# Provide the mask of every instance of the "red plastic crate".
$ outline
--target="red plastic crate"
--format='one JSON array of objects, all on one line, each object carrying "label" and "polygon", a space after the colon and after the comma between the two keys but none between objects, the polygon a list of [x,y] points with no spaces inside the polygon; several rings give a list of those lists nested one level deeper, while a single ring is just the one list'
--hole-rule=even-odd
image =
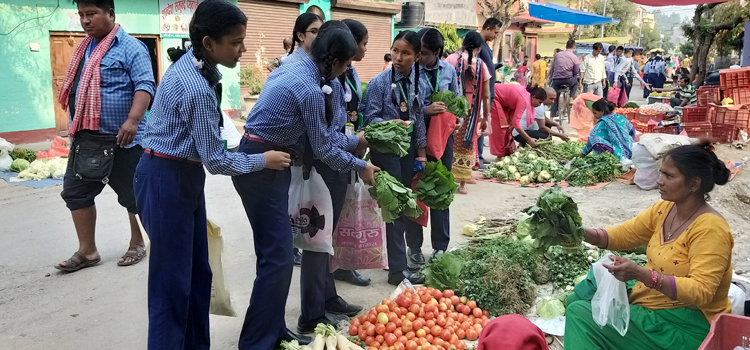
[{"label": "red plastic crate", "polygon": [[707,122],[701,122],[697,123],[685,123],[681,124],[682,131],[686,132],[689,137],[694,138],[710,139],[712,136],[712,127],[711,123]]},{"label": "red plastic crate", "polygon": [[639,112],[635,112],[630,119],[635,119],[643,123],[647,123],[651,120],[654,120],[658,122],[663,120],[663,119],[666,115],[666,113],[653,114],[647,114]]},{"label": "red plastic crate", "polygon": [[677,135],[679,134],[676,126],[668,126],[666,127],[656,126],[649,132],[655,133],[659,133]]},{"label": "red plastic crate", "polygon": [[719,104],[721,100],[721,91],[719,87],[709,86],[702,86],[696,91],[697,103],[698,107],[707,107],[711,103]]},{"label": "red plastic crate", "polygon": [[735,110],[727,109],[722,123],[720,124],[728,124],[733,125],[746,131],[750,126],[750,109],[743,109]]},{"label": "red plastic crate", "polygon": [[743,337],[750,337],[750,317],[728,314],[719,314],[712,320],[710,331],[698,350],[729,350],[733,349],[737,346],[743,346]]},{"label": "red plastic crate", "polygon": [[727,144],[732,142],[738,139],[738,133],[739,129],[733,125],[723,124],[712,124],[711,134],[711,138],[715,142],[723,143]]},{"label": "red plastic crate", "polygon": [[651,128],[648,124],[641,122],[637,119],[633,119],[629,121],[631,122],[637,132],[642,133],[649,133]]},{"label": "red plastic crate", "polygon": [[[734,88],[736,89],[732,89],[732,97],[734,104],[735,105],[739,105],[750,104],[750,88]],[[746,86],[748,85],[743,85]]]},{"label": "red plastic crate", "polygon": [[688,123],[705,122],[709,121],[708,112],[708,107],[700,107],[693,105],[683,107],[682,112],[682,123]]}]

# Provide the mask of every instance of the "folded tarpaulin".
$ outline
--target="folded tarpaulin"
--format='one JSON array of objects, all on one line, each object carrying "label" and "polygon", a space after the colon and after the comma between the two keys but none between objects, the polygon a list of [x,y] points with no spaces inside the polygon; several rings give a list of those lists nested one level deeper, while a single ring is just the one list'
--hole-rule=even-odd
[{"label": "folded tarpaulin", "polygon": [[576,25],[588,25],[613,24],[618,24],[620,20],[566,7],[549,3],[542,4],[540,3],[529,3],[529,13],[532,17],[545,20]]}]

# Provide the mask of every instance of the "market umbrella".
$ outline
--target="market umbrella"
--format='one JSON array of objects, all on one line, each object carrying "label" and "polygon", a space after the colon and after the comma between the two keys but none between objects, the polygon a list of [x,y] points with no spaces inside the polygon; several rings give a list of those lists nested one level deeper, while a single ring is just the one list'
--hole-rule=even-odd
[{"label": "market umbrella", "polygon": [[657,49],[653,49],[648,52],[648,53],[659,52],[663,52],[666,50],[659,48],[655,48]]}]

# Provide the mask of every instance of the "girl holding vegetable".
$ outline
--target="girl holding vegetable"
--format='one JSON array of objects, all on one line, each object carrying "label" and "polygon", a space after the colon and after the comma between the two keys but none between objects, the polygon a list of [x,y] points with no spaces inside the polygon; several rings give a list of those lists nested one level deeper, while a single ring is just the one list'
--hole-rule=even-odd
[{"label": "girl holding vegetable", "polygon": [[[281,63],[291,64],[299,61],[309,56],[312,44],[324,22],[324,20],[316,14],[311,12],[307,12],[299,16],[295,22],[292,37],[293,42],[287,57],[285,57]],[[300,45],[295,51],[295,44]]]},{"label": "girl holding vegetable", "polygon": [[[421,41],[417,33],[410,31],[403,31],[397,35],[391,49],[393,64],[391,68],[382,72],[370,81],[364,103],[364,124],[393,120],[398,121],[411,130],[411,146],[407,155],[401,158],[397,155],[381,153],[371,150],[372,162],[387,172],[410,189],[415,167],[415,160],[423,167],[426,160],[426,132],[423,111],[420,100],[420,81],[419,64]],[[393,285],[397,285],[405,278],[416,284],[424,282],[424,275],[408,270],[405,242],[405,217],[403,213],[392,223],[386,223],[386,229],[389,271],[388,282]]]},{"label": "girl holding vegetable", "polygon": [[592,109],[596,122],[590,133],[582,154],[585,155],[593,151],[596,154],[607,152],[614,154],[621,160],[630,159],[632,155],[632,145],[635,134],[635,130],[632,124],[624,117],[613,112],[616,107],[615,104],[603,98],[593,103]]},{"label": "girl holding vegetable", "polygon": [[470,109],[469,116],[459,129],[457,135],[458,142],[454,146],[454,159],[452,169],[455,178],[459,183],[458,193],[468,194],[466,183],[471,181],[472,169],[478,158],[477,141],[481,132],[486,131],[490,109],[490,74],[488,69],[479,58],[484,41],[478,32],[469,32],[464,38],[461,50],[449,56],[446,61],[454,67],[457,77],[458,86],[470,103]]},{"label": "girl holding vegetable", "polygon": [[209,327],[209,310],[212,276],[208,261],[207,224],[204,190],[205,178],[203,165],[213,174],[234,175],[282,171],[290,165],[290,155],[286,152],[268,149],[254,154],[230,153],[224,149],[220,131],[222,126],[220,73],[217,66],[235,67],[245,49],[243,42],[246,30],[246,16],[236,6],[221,0],[206,0],[197,7],[189,28],[192,50],[169,49],[170,57],[175,63],[165,73],[156,95],[146,127],[145,150],[135,171],[134,190],[141,220],[151,240],[148,292],[149,318],[148,349],[208,349],[210,344]]},{"label": "girl holding vegetable", "polygon": [[[323,164],[333,171],[345,173],[356,169],[364,182],[372,184],[377,168],[346,151],[368,146],[363,135],[345,135],[331,132],[331,124],[338,113],[343,114],[343,103],[336,100],[344,94],[340,86],[331,81],[345,72],[356,52],[358,46],[347,27],[338,21],[331,21],[322,26],[310,49],[310,55],[270,74],[256,104],[248,116],[244,137],[238,152],[255,155],[270,150],[283,150],[292,154],[293,161],[309,165],[317,158],[320,172]],[[235,187],[241,198],[253,231],[257,261],[257,274],[239,343],[239,349],[273,350],[281,339],[301,338],[287,330],[284,319],[286,302],[292,275],[292,234],[288,210],[291,169],[269,170],[233,177]],[[307,315],[304,310],[302,319],[307,323],[330,323],[333,321],[322,315]],[[302,288],[307,288],[305,280],[312,278],[320,282],[322,274],[318,272],[311,275],[303,269]],[[304,337],[300,343],[309,342],[310,338]],[[338,144],[346,144],[345,149],[340,148]],[[322,265],[328,266],[327,258]]]},{"label": "girl holding vegetable", "polygon": [[[446,103],[441,101],[431,102],[431,96],[440,91],[451,91],[453,97],[458,97],[460,94],[455,68],[441,59],[444,47],[444,38],[438,30],[433,28],[424,28],[417,33],[421,39],[420,66],[420,82],[422,87],[428,87],[420,89],[420,98],[422,102],[426,128],[429,129],[431,122],[435,123],[435,127],[441,127],[442,118],[436,117],[434,121],[432,117],[448,111]],[[447,250],[450,238],[450,232],[449,211],[430,209],[431,229],[431,238],[433,250],[432,257],[439,253]],[[423,230],[421,225],[411,220],[406,220],[406,238],[409,262],[413,265],[421,266],[425,262],[421,249],[423,242]],[[446,141],[426,139],[428,143],[444,143],[444,153],[439,160],[450,172],[453,161],[453,154],[454,140],[451,134]],[[438,161],[432,155],[427,155],[428,161]],[[455,124],[445,127],[454,128]]]}]

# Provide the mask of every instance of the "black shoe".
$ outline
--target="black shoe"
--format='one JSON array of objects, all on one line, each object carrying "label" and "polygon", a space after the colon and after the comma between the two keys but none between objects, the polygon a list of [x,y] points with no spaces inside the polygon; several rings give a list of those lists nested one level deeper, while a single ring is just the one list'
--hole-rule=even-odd
[{"label": "black shoe", "polygon": [[419,266],[424,265],[425,263],[424,255],[422,253],[421,249],[416,249],[412,250],[412,248],[407,248],[407,251],[408,263],[412,265]]},{"label": "black shoe", "polygon": [[410,284],[423,284],[426,278],[422,274],[417,272],[413,272],[408,269],[401,272],[393,273],[389,273],[388,278],[388,283],[392,285],[398,285],[405,279],[409,280]]},{"label": "black shoe", "polygon": [[344,270],[340,269],[333,272],[333,277],[337,280],[346,282],[356,286],[366,286],[370,284],[371,280],[367,277],[360,274],[355,270]]},{"label": "black shoe", "polygon": [[296,266],[301,266],[302,258],[302,254],[300,250],[296,248],[295,247],[293,253],[294,257],[293,264]]},{"label": "black shoe", "polygon": [[303,314],[298,318],[298,322],[297,331],[302,334],[309,334],[314,332],[316,326],[320,323],[329,324],[337,327],[338,324],[349,320],[349,318],[345,316],[341,315],[335,315],[327,313],[322,317],[308,321],[303,319]]},{"label": "black shoe", "polygon": [[286,333],[278,340],[276,346],[274,347],[275,349],[280,348],[281,341],[290,341],[295,340],[301,345],[307,345],[312,343],[313,339],[311,337],[295,333],[287,329]]},{"label": "black shoe", "polygon": [[430,260],[436,259],[435,258],[439,255],[445,253],[445,251],[443,250],[433,250],[432,254],[431,255]]},{"label": "black shoe", "polygon": [[325,309],[326,312],[335,315],[344,315],[350,317],[352,317],[359,313],[363,309],[361,306],[350,304],[344,300],[339,296],[338,296],[326,302]]}]

